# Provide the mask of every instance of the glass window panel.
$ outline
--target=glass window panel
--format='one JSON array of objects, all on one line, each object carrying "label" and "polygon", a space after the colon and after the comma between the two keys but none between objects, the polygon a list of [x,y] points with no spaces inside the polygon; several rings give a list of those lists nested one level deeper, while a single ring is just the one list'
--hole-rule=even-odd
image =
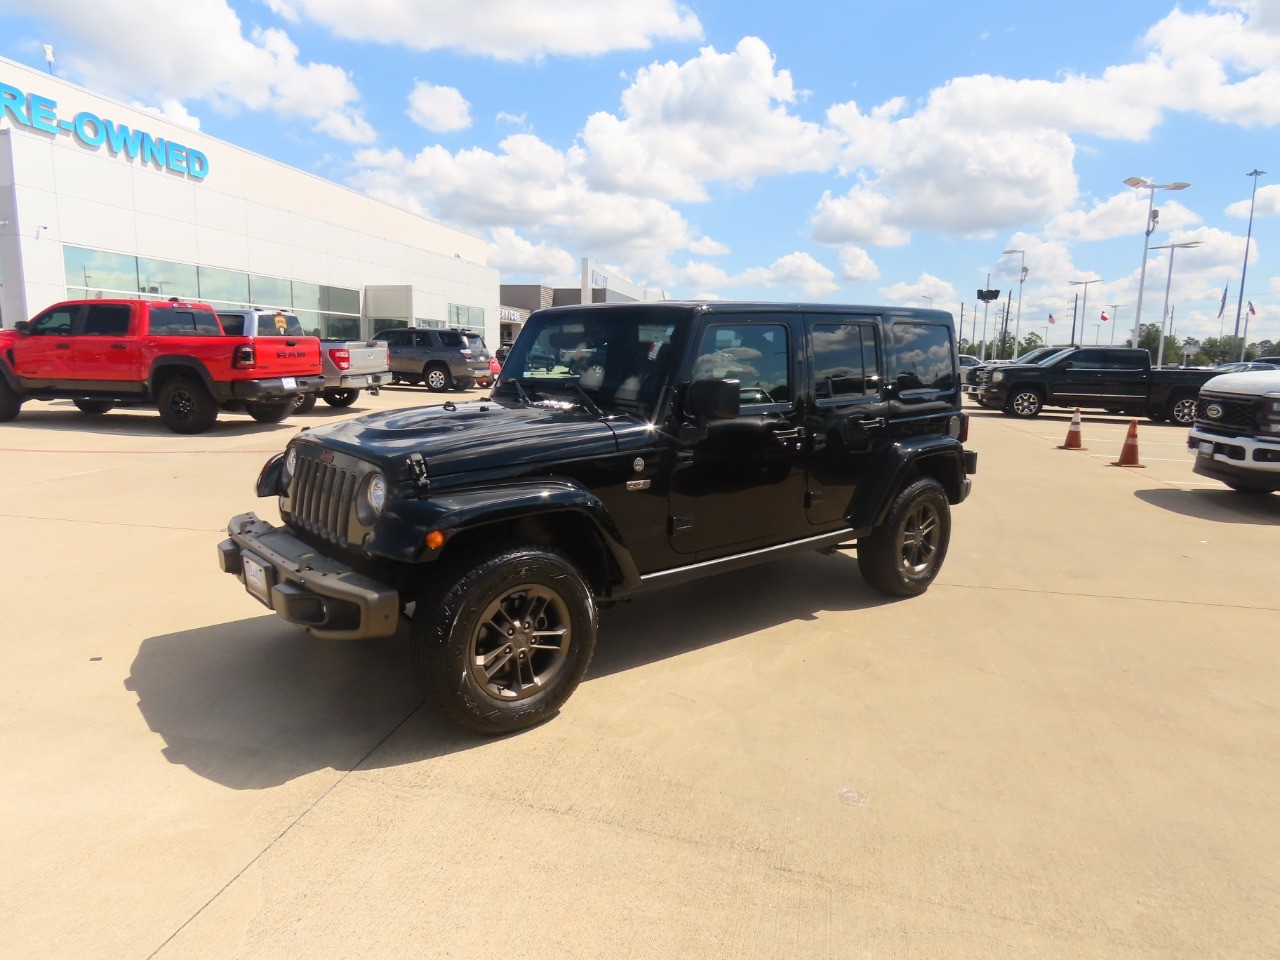
[{"label": "glass window panel", "polygon": [[359,318],[327,314],[321,314],[321,327],[324,339],[345,340],[354,340],[360,338],[360,323]]},{"label": "glass window panel", "polygon": [[731,379],[740,381],[741,401],[743,405],[790,401],[787,332],[785,326],[769,324],[741,324],[707,327],[694,366],[694,379]]},{"label": "glass window panel", "polygon": [[359,291],[350,289],[327,286],[320,286],[320,310],[333,313],[343,313],[359,315],[360,311]]},{"label": "glass window panel", "polygon": [[162,260],[139,257],[137,261],[138,271],[138,281],[137,288],[140,292],[165,298],[177,297],[181,300],[198,300],[200,295],[196,266]]},{"label": "glass window panel", "polygon": [[137,258],[131,256],[64,245],[63,250],[66,284],[70,287],[81,288],[87,291],[104,291],[111,294],[135,294],[138,290]]},{"label": "glass window panel", "polygon": [[132,312],[132,308],[123,305],[103,304],[92,304],[86,310],[82,334],[89,336],[107,336],[118,337],[128,335]]},{"label": "glass window panel", "polygon": [[221,336],[222,332],[215,313],[208,310],[179,309],[167,305],[154,307],[150,311],[150,323],[149,332],[156,336]]},{"label": "glass window panel", "polygon": [[303,310],[320,312],[326,309],[322,302],[322,287],[318,284],[295,281],[292,284],[292,306],[297,310]]},{"label": "glass window panel", "polygon": [[256,307],[261,309],[276,308],[288,308],[292,306],[292,297],[290,281],[279,278],[256,275],[249,275],[250,301]]},{"label": "glass window panel", "polygon": [[894,325],[894,348],[888,373],[901,391],[920,389],[947,390],[954,389],[953,362],[954,348],[951,337],[951,328],[940,325],[899,323]]},{"label": "glass window panel", "polygon": [[[371,329],[371,333],[375,335],[385,330],[394,330],[403,328],[407,328],[407,321],[394,319],[376,318],[370,320]],[[394,342],[401,344],[408,342],[398,337]]]},{"label": "glass window panel", "polygon": [[816,324],[812,330],[813,355],[815,374],[815,391],[818,397],[830,397],[854,394],[863,395],[866,372],[864,368],[862,333],[862,327],[852,324]]},{"label": "glass window panel", "polygon": [[199,295],[201,299],[228,305],[247,306],[249,299],[249,274],[219,268],[200,266],[198,269]]}]

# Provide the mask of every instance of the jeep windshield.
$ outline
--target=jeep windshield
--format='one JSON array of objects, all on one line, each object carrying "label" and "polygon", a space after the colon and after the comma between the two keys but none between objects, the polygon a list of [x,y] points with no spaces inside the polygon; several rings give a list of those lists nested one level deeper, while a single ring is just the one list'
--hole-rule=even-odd
[{"label": "jeep windshield", "polygon": [[663,384],[667,382],[675,353],[671,343],[677,327],[669,311],[662,315],[641,309],[593,316],[591,310],[558,312],[531,316],[505,362],[494,393],[529,403],[568,403],[586,408],[612,409],[647,417],[656,410]]}]

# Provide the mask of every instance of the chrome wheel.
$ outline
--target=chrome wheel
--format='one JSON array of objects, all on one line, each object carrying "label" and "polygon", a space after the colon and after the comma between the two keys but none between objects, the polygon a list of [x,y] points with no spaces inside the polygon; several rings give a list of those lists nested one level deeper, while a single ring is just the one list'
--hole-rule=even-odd
[{"label": "chrome wheel", "polygon": [[474,683],[495,699],[511,702],[528,699],[553,683],[564,666],[572,640],[569,611],[563,598],[550,587],[528,584],[515,587],[488,606],[482,615],[470,641],[469,667]]},{"label": "chrome wheel", "polygon": [[441,392],[449,389],[452,385],[452,378],[448,370],[439,366],[430,366],[424,372],[424,382],[428,389],[435,392]]},{"label": "chrome wheel", "polygon": [[1190,398],[1181,398],[1170,407],[1170,419],[1179,425],[1188,426],[1194,423],[1196,417],[1197,401]]},{"label": "chrome wheel", "polygon": [[1040,395],[1034,391],[1026,390],[1015,394],[1010,402],[1010,408],[1015,415],[1022,417],[1036,417],[1042,409],[1042,401]]}]

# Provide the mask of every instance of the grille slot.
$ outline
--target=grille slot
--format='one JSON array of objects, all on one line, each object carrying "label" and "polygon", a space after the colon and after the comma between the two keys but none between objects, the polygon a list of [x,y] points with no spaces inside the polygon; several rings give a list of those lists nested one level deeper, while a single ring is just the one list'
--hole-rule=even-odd
[{"label": "grille slot", "polygon": [[331,463],[327,464],[312,456],[309,450],[304,453],[300,450],[290,494],[293,510],[291,522],[303,530],[332,543],[346,545],[348,526],[359,480],[357,473]]}]

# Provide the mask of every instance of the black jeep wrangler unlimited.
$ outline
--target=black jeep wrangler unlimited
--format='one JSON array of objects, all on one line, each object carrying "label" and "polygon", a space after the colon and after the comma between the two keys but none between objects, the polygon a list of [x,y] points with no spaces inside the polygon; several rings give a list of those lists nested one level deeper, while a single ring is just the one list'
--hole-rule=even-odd
[{"label": "black jeep wrangler unlimited", "polygon": [[235,517],[218,549],[221,568],[278,615],[322,638],[390,637],[411,610],[411,660],[418,681],[454,719],[481,732],[515,731],[552,716],[578,685],[594,652],[598,608],[638,592],[803,551],[856,548],[862,575],[873,588],[898,597],[920,594],[934,581],[948,550],[951,506],[967,498],[977,457],[962,447],[966,434],[951,316],[939,311],[889,308],[709,302],[661,302],[554,308],[533,313],[513,347],[489,400],[380,413],[305,430],[266,464],[256,484],[259,497],[278,496],[282,528],[248,513]]}]

